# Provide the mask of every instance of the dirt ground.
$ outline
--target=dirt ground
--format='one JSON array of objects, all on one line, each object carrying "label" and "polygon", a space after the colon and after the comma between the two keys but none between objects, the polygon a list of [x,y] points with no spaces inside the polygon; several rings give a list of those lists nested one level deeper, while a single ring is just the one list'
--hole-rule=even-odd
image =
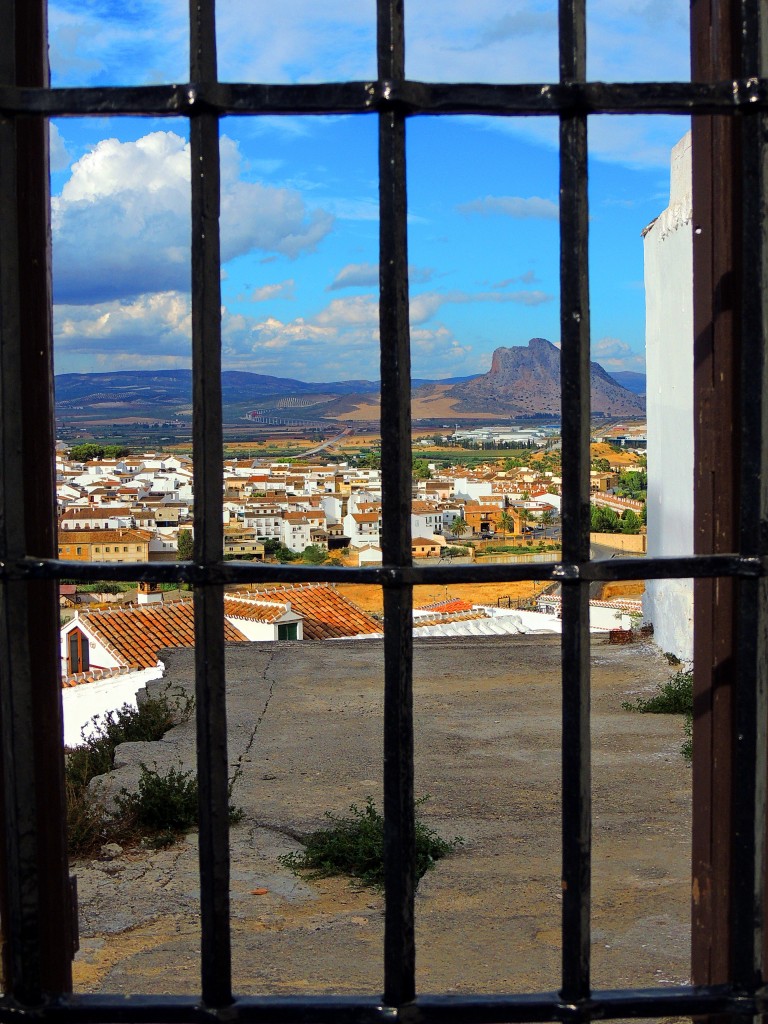
[{"label": "dirt ground", "polygon": [[[419,585],[414,587],[413,604],[417,608],[452,599],[460,598],[478,604],[496,605],[499,598],[510,598],[514,604],[516,600],[530,597],[542,591],[542,584],[525,581],[494,584]],[[380,586],[361,584],[337,584],[336,588],[362,609],[372,613],[383,614],[383,591]]]},{"label": "dirt ground", "polygon": [[[420,810],[426,823],[444,837],[463,836],[463,845],[422,879],[416,899],[418,987],[423,992],[553,991],[560,986],[560,647],[556,637],[530,637],[417,642],[415,658],[416,794],[430,797]],[[244,771],[232,797],[245,810],[244,820],[232,829],[231,897],[234,985],[237,993],[380,993],[382,986],[383,901],[380,893],[337,879],[308,882],[280,866],[279,855],[299,848],[296,837],[323,824],[325,810],[339,814],[371,797],[381,806],[383,645],[373,642],[232,645],[227,651],[229,755],[233,765],[242,754]],[[669,667],[653,645],[613,647],[596,638],[592,658],[593,823],[593,980],[596,988],[676,984],[687,979],[689,954],[690,770],[681,758],[682,724],[677,717],[630,714],[620,703],[669,676]],[[191,835],[169,850],[125,852],[108,859],[77,863],[82,948],[75,963],[76,989],[85,992],[196,993],[199,989],[198,958],[199,930],[196,837]],[[140,762],[175,767],[193,765],[193,725],[187,722],[156,744],[124,744],[108,787],[135,786]],[[191,686],[194,651],[163,652],[168,682]]]}]

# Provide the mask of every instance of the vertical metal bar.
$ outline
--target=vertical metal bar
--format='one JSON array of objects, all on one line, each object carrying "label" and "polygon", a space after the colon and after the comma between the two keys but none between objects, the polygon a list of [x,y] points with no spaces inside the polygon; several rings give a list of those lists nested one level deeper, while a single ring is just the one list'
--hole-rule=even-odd
[{"label": "vertical metal bar", "polygon": [[[738,423],[741,406],[739,357],[741,256],[740,141],[735,118],[699,116],[692,118],[693,186],[694,438],[694,550],[697,555],[737,550],[740,541],[738,523],[741,440],[738,430],[730,431],[730,424]],[[692,798],[692,977],[696,984],[721,983],[730,979],[732,933],[729,904],[732,876],[733,734],[732,696],[738,650],[736,588],[732,579],[700,580],[694,583],[694,690]],[[735,0],[693,0],[691,8],[692,75],[695,81],[721,81],[737,77],[740,60]]]},{"label": "vertical metal bar", "polygon": [[[28,637],[28,620],[25,589],[22,583],[7,582],[0,586],[0,722],[2,733],[4,865],[3,894],[6,990],[22,1003],[38,1003],[42,988],[42,969],[39,936],[40,915],[34,751],[33,705]],[[16,203],[17,185],[16,125],[10,119],[0,118],[0,559],[7,564],[24,557],[26,542],[22,504],[17,497],[23,493],[23,443],[19,396],[21,381],[21,333],[18,212]],[[7,20],[0,38],[0,82],[12,82],[15,76],[13,10],[10,25]]]},{"label": "vertical metal bar", "polygon": [[[58,557],[54,457],[55,446],[48,124],[43,118],[20,117],[16,122],[18,165],[24,172],[18,176],[17,200],[19,213],[20,304],[22,424],[24,465],[36,467],[34,472],[25,472],[23,496],[27,552],[35,557]],[[28,637],[33,707],[35,712],[33,750],[38,816],[37,820],[41,917],[42,988],[48,994],[71,990],[71,962],[74,955],[75,936],[66,841],[66,800],[64,786],[63,727],[60,672],[58,588],[54,580],[27,583],[29,632]],[[22,86],[49,87],[47,23],[47,4],[37,0],[17,4],[16,41],[17,56],[16,81]]]},{"label": "vertical metal bar", "polygon": [[[5,990],[21,1003],[36,1004],[44,993],[71,988],[72,931],[67,886],[60,689],[58,685],[58,618],[52,583],[6,582],[0,589],[0,711],[2,776],[3,872],[0,888],[4,935]],[[55,554],[55,521],[53,513],[53,455],[47,149],[44,122],[32,119],[0,119],[0,558],[6,565],[25,557],[28,545],[40,556]],[[0,39],[0,81],[4,84],[47,85],[47,47],[44,4],[6,3],[4,29]]]},{"label": "vertical metal bar", "polygon": [[[560,117],[560,219],[562,454],[563,470],[563,560],[580,563],[589,559],[589,424],[590,410],[587,149],[587,123],[584,115],[566,114]],[[590,987],[591,784],[589,624],[589,583],[580,580],[564,582],[562,588],[562,712],[563,720],[562,743],[562,995],[569,1003],[587,998]],[[559,0],[560,79],[563,83],[586,80],[586,16],[584,0]]]},{"label": "vertical metal bar", "polygon": [[[762,984],[763,963],[766,760],[766,680],[767,596],[765,580],[738,581],[738,670],[734,679],[733,884],[731,894],[732,944],[732,976],[735,985],[744,990],[754,990]],[[768,222],[765,189],[766,176],[765,115],[757,114],[744,118],[741,124],[742,161],[742,230],[741,403],[740,550],[744,555],[761,556],[764,550],[768,484],[764,442],[766,436],[766,369],[768,270],[766,263]],[[757,0],[741,0],[741,74],[746,77],[765,75],[764,47],[765,17]]]},{"label": "vertical metal bar", "polygon": [[[219,229],[220,181],[218,117],[204,111],[191,117],[192,276],[193,434],[195,501],[194,560],[207,566],[221,561],[223,555],[222,510],[223,455],[222,447],[220,241]],[[200,803],[199,849],[201,884],[201,971],[203,999],[208,1006],[221,1006],[232,1002],[229,887],[228,774],[224,648],[223,587],[204,585],[195,590],[195,644],[198,772]],[[190,0],[190,69],[192,82],[214,83],[217,76],[214,0]]]},{"label": "vertical metal bar", "polygon": [[[380,235],[380,288],[381,408],[383,517],[382,548],[384,565],[405,566],[411,561],[411,502],[410,361],[405,142],[405,117],[392,109],[379,115]],[[384,773],[386,914],[385,919],[385,1002],[398,1006],[414,998],[415,991],[414,892],[415,850],[413,788],[412,655],[412,587],[395,585],[384,588],[385,639],[384,644],[385,670]],[[403,0],[378,0],[378,73],[382,81],[404,78]]]}]

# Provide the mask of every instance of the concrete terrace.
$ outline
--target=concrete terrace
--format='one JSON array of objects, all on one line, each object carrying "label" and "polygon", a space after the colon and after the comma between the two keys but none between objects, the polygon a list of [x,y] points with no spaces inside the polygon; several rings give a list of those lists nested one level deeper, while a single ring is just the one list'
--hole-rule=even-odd
[{"label": "concrete terrace", "polygon": [[[445,837],[464,836],[464,845],[423,879],[417,894],[418,985],[422,991],[548,991],[559,987],[560,673],[559,637],[523,637],[415,641],[416,794],[430,797],[420,810],[426,823]],[[371,796],[381,805],[383,648],[380,640],[332,643],[238,644],[227,648],[229,759],[245,769],[232,797],[245,811],[244,821],[232,829],[231,897],[235,988],[242,993],[381,992],[382,896],[335,878],[308,883],[279,866],[278,855],[298,848],[296,837],[323,824],[325,811],[341,814]],[[671,671],[653,644],[613,647],[593,639],[594,986],[672,985],[688,978],[690,818],[690,770],[679,756],[683,725],[678,717],[635,715],[622,710],[620,702],[668,677]],[[196,838],[192,835],[169,850],[126,852],[112,859],[78,863],[81,949],[74,968],[80,991],[198,992],[198,892]],[[159,743],[123,745],[108,789],[135,784],[141,762],[169,767],[194,765],[194,730],[192,722],[177,727]],[[163,651],[166,679],[148,685],[192,687],[194,651]]]}]

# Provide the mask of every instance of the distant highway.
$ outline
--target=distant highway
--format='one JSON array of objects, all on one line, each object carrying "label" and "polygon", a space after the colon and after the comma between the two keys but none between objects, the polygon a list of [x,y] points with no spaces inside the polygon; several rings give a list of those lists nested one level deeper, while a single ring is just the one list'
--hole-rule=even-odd
[{"label": "distant highway", "polygon": [[317,446],[301,453],[301,457],[311,456],[323,450],[336,443],[346,436],[354,433],[351,427],[345,427],[338,435],[326,440]]}]

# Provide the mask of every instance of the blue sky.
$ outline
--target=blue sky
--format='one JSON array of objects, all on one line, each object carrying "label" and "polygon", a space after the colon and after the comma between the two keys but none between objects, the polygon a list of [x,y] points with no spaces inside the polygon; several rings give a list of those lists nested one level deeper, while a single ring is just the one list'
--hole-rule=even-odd
[{"label": "blue sky", "polygon": [[[377,150],[375,116],[350,117],[228,118],[221,122],[222,190],[222,314],[225,367],[318,381],[378,376],[377,321]],[[559,342],[557,125],[555,119],[411,118],[407,131],[413,371],[417,377],[441,377],[486,372],[495,347],[524,344],[535,335]],[[174,119],[60,119],[51,127],[56,372],[189,367],[190,361],[189,241],[189,161],[187,122]],[[641,230],[668,204],[670,148],[688,127],[687,118],[597,117],[589,119],[592,355],[609,370],[644,370],[644,304]],[[227,81],[310,82],[369,78],[375,76],[375,13],[373,2],[288,0],[218,0],[219,74]],[[407,76],[425,81],[555,81],[557,76],[556,4],[535,0],[500,5],[497,0],[407,0]],[[173,0],[51,0],[51,71],[54,85],[106,85],[185,81],[188,77],[186,2]],[[589,77],[608,81],[686,79],[689,75],[686,0],[589,0]]]}]

